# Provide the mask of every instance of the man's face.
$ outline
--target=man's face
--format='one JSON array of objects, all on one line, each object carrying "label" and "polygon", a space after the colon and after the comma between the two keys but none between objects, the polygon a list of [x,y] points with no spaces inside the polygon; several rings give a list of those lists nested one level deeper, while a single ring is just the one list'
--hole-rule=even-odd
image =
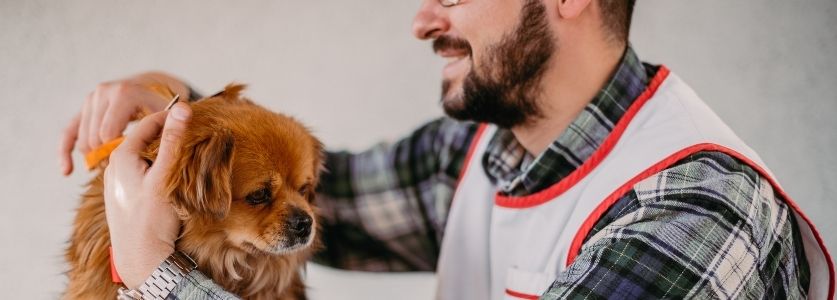
[{"label": "man's face", "polygon": [[554,51],[554,40],[549,28],[545,8],[539,0],[508,1],[504,0],[465,0],[457,6],[444,8],[435,0],[426,0],[416,17],[414,24],[415,35],[421,39],[434,39],[433,48],[436,53],[449,61],[443,71],[442,106],[447,114],[458,119],[493,123],[505,128],[509,128],[526,123],[540,116],[540,111],[535,99],[538,95],[540,80]]}]

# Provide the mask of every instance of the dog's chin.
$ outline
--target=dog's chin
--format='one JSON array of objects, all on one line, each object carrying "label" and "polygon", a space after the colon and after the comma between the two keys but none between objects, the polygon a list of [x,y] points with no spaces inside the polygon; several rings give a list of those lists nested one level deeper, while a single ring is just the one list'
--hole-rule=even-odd
[{"label": "dog's chin", "polygon": [[[259,256],[267,256],[288,255],[303,251],[309,248],[313,244],[314,238],[314,234],[310,234],[305,241],[300,241],[296,239],[289,241],[283,238],[273,244],[266,243],[261,241],[255,243],[248,241],[243,242],[240,248],[252,255]],[[261,247],[256,245],[258,244],[262,245]]]}]

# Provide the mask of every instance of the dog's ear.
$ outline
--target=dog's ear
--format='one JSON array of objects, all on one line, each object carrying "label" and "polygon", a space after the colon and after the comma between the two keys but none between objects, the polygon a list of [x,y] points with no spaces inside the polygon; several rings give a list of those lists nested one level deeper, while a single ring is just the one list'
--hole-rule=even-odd
[{"label": "dog's ear", "polygon": [[181,218],[190,218],[195,214],[212,216],[216,219],[223,219],[229,211],[232,199],[232,164],[234,145],[234,139],[231,133],[227,131],[210,132],[206,137],[200,138],[191,143],[187,142],[181,149],[181,154],[170,175],[167,189],[171,197],[173,206]]},{"label": "dog's ear", "polygon": [[325,156],[324,147],[322,143],[316,138],[312,137],[314,146],[314,152],[312,155],[314,158],[313,172],[314,176],[312,184],[312,190],[307,196],[309,203],[313,203],[315,200],[317,192],[313,192],[319,189],[320,176],[325,169],[324,160],[325,162]]},{"label": "dog's ear", "polygon": [[242,90],[243,90],[247,87],[244,84],[230,83],[221,91],[209,97],[210,98],[214,98],[218,97],[223,98],[229,101],[234,100],[238,100],[242,97],[240,95]]}]

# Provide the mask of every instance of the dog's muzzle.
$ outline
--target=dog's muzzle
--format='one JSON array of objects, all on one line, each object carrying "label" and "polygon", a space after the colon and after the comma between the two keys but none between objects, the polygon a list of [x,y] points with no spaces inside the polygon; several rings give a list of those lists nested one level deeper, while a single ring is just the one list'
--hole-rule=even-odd
[{"label": "dog's muzzle", "polygon": [[313,218],[306,212],[300,209],[294,209],[290,216],[286,221],[287,235],[287,246],[292,247],[298,245],[307,243],[309,241],[312,230],[313,222]]}]

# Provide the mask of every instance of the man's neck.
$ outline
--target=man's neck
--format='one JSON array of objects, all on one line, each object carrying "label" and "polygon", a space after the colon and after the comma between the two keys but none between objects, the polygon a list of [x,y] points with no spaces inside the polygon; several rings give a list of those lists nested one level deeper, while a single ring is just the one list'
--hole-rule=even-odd
[{"label": "man's neck", "polygon": [[541,109],[542,116],[519,126],[513,127],[511,131],[519,142],[530,154],[537,156],[544,152],[566,129],[584,108],[607,83],[618,66],[626,47],[599,47],[596,52],[591,49],[562,49],[556,52],[550,63],[550,68],[544,75],[540,84],[541,92],[537,102]]}]

